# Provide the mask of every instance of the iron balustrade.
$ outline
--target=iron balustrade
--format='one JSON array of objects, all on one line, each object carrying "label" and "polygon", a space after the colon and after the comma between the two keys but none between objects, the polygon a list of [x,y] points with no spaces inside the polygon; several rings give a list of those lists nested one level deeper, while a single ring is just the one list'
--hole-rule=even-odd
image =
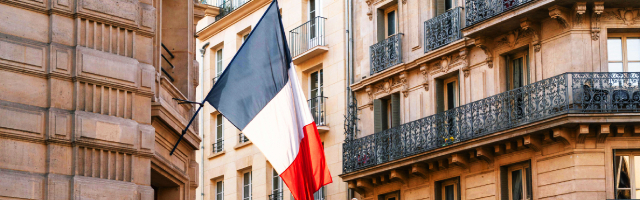
[{"label": "iron balustrade", "polygon": [[224,140],[222,138],[218,138],[212,145],[213,149],[213,153],[218,153],[223,151],[224,145]]},{"label": "iron balustrade", "polygon": [[293,29],[289,33],[289,44],[292,57],[295,57],[317,46],[325,46],[325,24],[326,18],[318,16]]},{"label": "iron balustrade", "polygon": [[326,126],[326,105],[325,105],[327,97],[321,96],[320,96],[309,99],[308,102],[312,115],[317,126]]},{"label": "iron balustrade", "polygon": [[282,200],[283,198],[283,192],[281,191],[273,191],[273,194],[269,195],[269,200]]},{"label": "iron balustrade", "polygon": [[239,133],[239,141],[238,139],[239,143],[244,143],[249,141],[249,140],[243,133]]},{"label": "iron balustrade", "polygon": [[[589,72],[585,73],[565,73],[464,105],[430,116],[406,123],[396,127],[359,138],[345,141],[343,145],[343,172],[347,173],[440,148],[516,127],[551,118],[559,115],[571,113],[609,113],[640,112],[640,73],[626,73]],[[355,138],[353,135],[346,138]]]},{"label": "iron balustrade", "polygon": [[250,1],[251,0],[218,0],[214,6],[218,7],[219,9],[219,14],[215,16],[215,21],[217,21],[223,18],[237,9],[246,3]]},{"label": "iron balustrade", "polygon": [[375,44],[370,47],[370,75],[377,73],[396,65],[402,63],[402,33],[398,33],[389,37],[386,39]]},{"label": "iron balustrade", "polygon": [[462,29],[461,19],[462,7],[457,7],[444,13],[424,22],[424,28],[425,38],[424,40],[425,44],[424,52],[426,53],[444,46],[458,40],[462,38],[461,27]]},{"label": "iron balustrade", "polygon": [[500,14],[529,2],[536,1],[534,0],[465,0],[466,23],[467,27],[473,25]]}]

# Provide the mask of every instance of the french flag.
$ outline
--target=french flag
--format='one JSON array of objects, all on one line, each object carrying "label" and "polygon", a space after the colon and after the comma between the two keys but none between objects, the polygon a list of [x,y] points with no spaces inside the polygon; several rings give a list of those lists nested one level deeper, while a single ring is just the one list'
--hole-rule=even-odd
[{"label": "french flag", "polygon": [[291,59],[282,24],[277,2],[274,0],[270,5],[245,42],[236,54],[204,100],[212,105],[228,120],[248,137],[256,147],[262,151],[266,158],[278,173],[297,200],[313,200],[313,193],[324,185],[331,183],[332,179],[325,160],[324,152],[315,123],[308,106],[295,71],[291,63]]}]

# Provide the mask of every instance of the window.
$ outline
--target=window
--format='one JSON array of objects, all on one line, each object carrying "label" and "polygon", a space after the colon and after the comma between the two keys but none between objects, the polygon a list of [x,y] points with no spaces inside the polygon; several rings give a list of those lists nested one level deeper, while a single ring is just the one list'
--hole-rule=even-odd
[{"label": "window", "polygon": [[[640,34],[636,35],[624,34],[610,34],[611,37],[608,38],[607,43],[608,62],[609,72],[640,72]],[[628,37],[630,36],[636,36],[634,37]]]},{"label": "window", "polygon": [[243,43],[248,39],[249,35],[249,33],[245,34],[242,36],[242,43]]},{"label": "window", "polygon": [[456,198],[456,189],[457,189],[454,181],[447,181],[449,182],[445,182],[442,189],[443,194],[442,200],[455,200]]},{"label": "window", "polygon": [[457,77],[455,76],[444,80],[444,111],[455,108],[458,104],[458,90]]},{"label": "window", "polygon": [[222,152],[224,147],[223,146],[224,142],[223,137],[223,118],[222,114],[218,114],[215,116],[216,124],[215,122],[216,130],[216,134],[215,141],[213,145],[213,152],[215,153]]},{"label": "window", "polygon": [[456,4],[456,1],[454,0],[437,0],[436,3],[436,16],[442,14],[451,9],[455,8]]},{"label": "window", "polygon": [[216,193],[215,200],[223,200],[224,198],[224,191],[223,187],[224,189],[223,181],[217,181],[216,184]]},{"label": "window", "polygon": [[460,198],[459,183],[460,182],[459,177],[454,178],[440,181],[437,181],[434,186],[436,200],[459,200]]},{"label": "window", "polygon": [[527,64],[528,56],[526,52],[522,52],[514,55],[506,56],[507,64],[507,86],[508,90],[516,89],[523,86],[527,84],[528,80],[528,69]]},{"label": "window", "polygon": [[500,167],[500,179],[502,187],[501,190],[502,199],[515,200],[527,200],[532,199],[532,180],[531,175],[530,160],[525,162],[517,163],[512,165]]},{"label": "window", "polygon": [[238,143],[244,143],[249,141],[248,137],[241,132],[240,134],[239,132],[239,138]]},{"label": "window", "polygon": [[385,196],[381,199],[386,200],[399,200],[399,192],[395,192],[393,193],[382,195]]},{"label": "window", "polygon": [[220,75],[223,71],[224,70],[223,65],[223,49],[220,49],[216,51],[216,77]]},{"label": "window", "polygon": [[388,37],[395,35],[397,32],[397,6],[392,6],[392,7],[385,9],[385,36]]},{"label": "window", "polygon": [[614,177],[615,199],[636,199],[640,198],[640,185],[638,185],[639,177],[636,173],[640,173],[635,170],[640,170],[640,151],[636,150],[614,150]]},{"label": "window", "polygon": [[400,93],[395,93],[387,97],[379,99],[375,99],[373,103],[374,109],[374,132],[379,132],[390,128],[395,127],[400,125]]},{"label": "window", "polygon": [[282,200],[283,196],[283,182],[281,178],[274,168],[272,171],[272,194],[270,200]]},{"label": "window", "polygon": [[324,125],[324,107],[323,84],[323,70],[321,69],[315,72],[311,73],[310,78],[310,97],[309,104],[315,122],[319,125]]},{"label": "window", "polygon": [[250,171],[243,174],[243,186],[242,191],[243,189],[242,198],[244,200],[251,200],[252,196],[252,190],[251,192],[252,186],[252,180],[251,173]]},{"label": "window", "polygon": [[319,189],[319,190],[314,193],[314,200],[325,200],[326,196],[326,187],[324,186]]}]

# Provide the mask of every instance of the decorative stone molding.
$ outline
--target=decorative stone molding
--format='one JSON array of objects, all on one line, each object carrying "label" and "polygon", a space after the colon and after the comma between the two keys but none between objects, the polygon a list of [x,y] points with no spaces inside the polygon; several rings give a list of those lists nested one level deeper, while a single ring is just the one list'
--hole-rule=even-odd
[{"label": "decorative stone molding", "polygon": [[368,96],[369,100],[369,101],[366,105],[370,107],[371,110],[373,110],[373,98],[374,100],[373,94],[373,90],[371,85],[367,85],[365,90]]},{"label": "decorative stone molding", "polygon": [[441,72],[447,72],[449,69],[449,67],[451,63],[451,56],[443,56],[442,58],[441,56],[441,61],[439,63],[439,67],[440,65]]},{"label": "decorative stone molding", "polygon": [[508,33],[504,35],[498,38],[497,42],[500,43],[505,44],[512,48],[514,47],[520,35],[520,31],[518,29],[507,32]]},{"label": "decorative stone molding", "polygon": [[549,10],[549,14],[551,18],[556,20],[563,28],[568,28],[570,27],[568,13],[569,12],[567,8],[558,5],[554,5],[547,10]]},{"label": "decorative stone molding", "polygon": [[368,9],[366,14],[367,14],[370,21],[371,21],[373,16],[372,15],[372,4],[374,0],[367,0],[365,1],[367,4]]},{"label": "decorative stone molding", "polygon": [[541,48],[541,42],[539,38],[539,33],[537,32],[541,30],[540,29],[539,26],[530,21],[528,18],[522,18],[520,21],[520,25],[523,31],[531,34],[532,36],[532,45],[534,48],[534,52],[539,52]]},{"label": "decorative stone molding", "polygon": [[465,78],[469,77],[470,75],[470,68],[469,63],[467,59],[468,52],[467,48],[462,48],[459,53],[459,57],[458,62],[460,62],[461,68],[461,69],[463,72]]},{"label": "decorative stone molding", "polygon": [[407,72],[405,71],[401,72],[400,71],[399,78],[400,84],[402,84],[402,93],[405,98],[408,97],[409,89],[408,83],[407,80]]},{"label": "decorative stone molding", "polygon": [[591,17],[592,17],[591,32],[592,40],[599,40],[600,30],[600,22],[602,15],[604,11],[604,2],[594,2],[593,13]]},{"label": "decorative stone molding", "polygon": [[477,48],[481,48],[484,52],[487,58],[486,59],[487,64],[490,69],[493,68],[493,60],[491,52],[488,46],[487,45],[486,40],[482,37],[478,37],[476,38],[475,39],[475,45]]},{"label": "decorative stone molding", "polygon": [[630,8],[632,7],[628,7],[624,9],[619,9],[617,15],[618,13],[618,19],[624,20],[623,21],[626,26],[627,25],[633,25],[637,17],[638,19],[638,9]]},{"label": "decorative stone molding", "polygon": [[428,68],[426,64],[422,64],[420,67],[420,73],[423,75],[424,79],[422,85],[424,87],[425,91],[429,91],[429,85],[428,81],[429,81],[428,77],[429,71],[428,73]]},{"label": "decorative stone molding", "polygon": [[575,12],[575,17],[574,24],[577,25],[581,24],[582,23],[582,19],[587,9],[586,2],[576,2],[573,7],[573,11]]}]

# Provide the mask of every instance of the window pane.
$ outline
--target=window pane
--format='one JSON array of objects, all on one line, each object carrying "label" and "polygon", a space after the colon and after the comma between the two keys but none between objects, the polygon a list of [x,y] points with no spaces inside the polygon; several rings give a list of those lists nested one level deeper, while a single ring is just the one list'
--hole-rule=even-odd
[{"label": "window pane", "polygon": [[512,189],[512,200],[523,200],[523,196],[522,177],[522,170],[514,170],[516,171],[512,171],[511,173],[512,181],[511,179],[512,187],[511,185]]},{"label": "window pane", "polygon": [[608,52],[608,57],[609,61],[622,61],[622,43],[621,38],[609,38],[607,42],[608,48],[607,46]]},{"label": "window pane", "polygon": [[616,199],[631,199],[631,197],[630,190],[618,190],[617,192]]},{"label": "window pane", "polygon": [[609,63],[608,68],[609,66],[609,72],[623,72],[623,64],[621,63]]},{"label": "window pane", "polygon": [[388,27],[388,36],[396,34],[395,33],[395,11],[390,11],[392,12],[387,13]]},{"label": "window pane", "polygon": [[445,0],[445,10],[448,10],[452,8],[453,6],[453,0]]},{"label": "window pane", "polygon": [[451,83],[447,83],[447,109],[451,109],[455,107],[455,103],[454,86],[454,82],[449,82]]},{"label": "window pane", "polygon": [[626,45],[627,51],[627,60],[633,61],[637,61],[640,60],[640,38],[627,38],[627,47]]},{"label": "window pane", "polygon": [[640,62],[629,62],[628,65],[628,72],[640,72]]},{"label": "window pane", "polygon": [[452,185],[447,185],[449,186],[445,186],[445,200],[454,200],[454,186]]},{"label": "window pane", "polygon": [[630,181],[629,156],[616,156],[614,160],[614,169],[616,173],[615,175],[616,180],[617,188],[630,188],[631,184]]}]

